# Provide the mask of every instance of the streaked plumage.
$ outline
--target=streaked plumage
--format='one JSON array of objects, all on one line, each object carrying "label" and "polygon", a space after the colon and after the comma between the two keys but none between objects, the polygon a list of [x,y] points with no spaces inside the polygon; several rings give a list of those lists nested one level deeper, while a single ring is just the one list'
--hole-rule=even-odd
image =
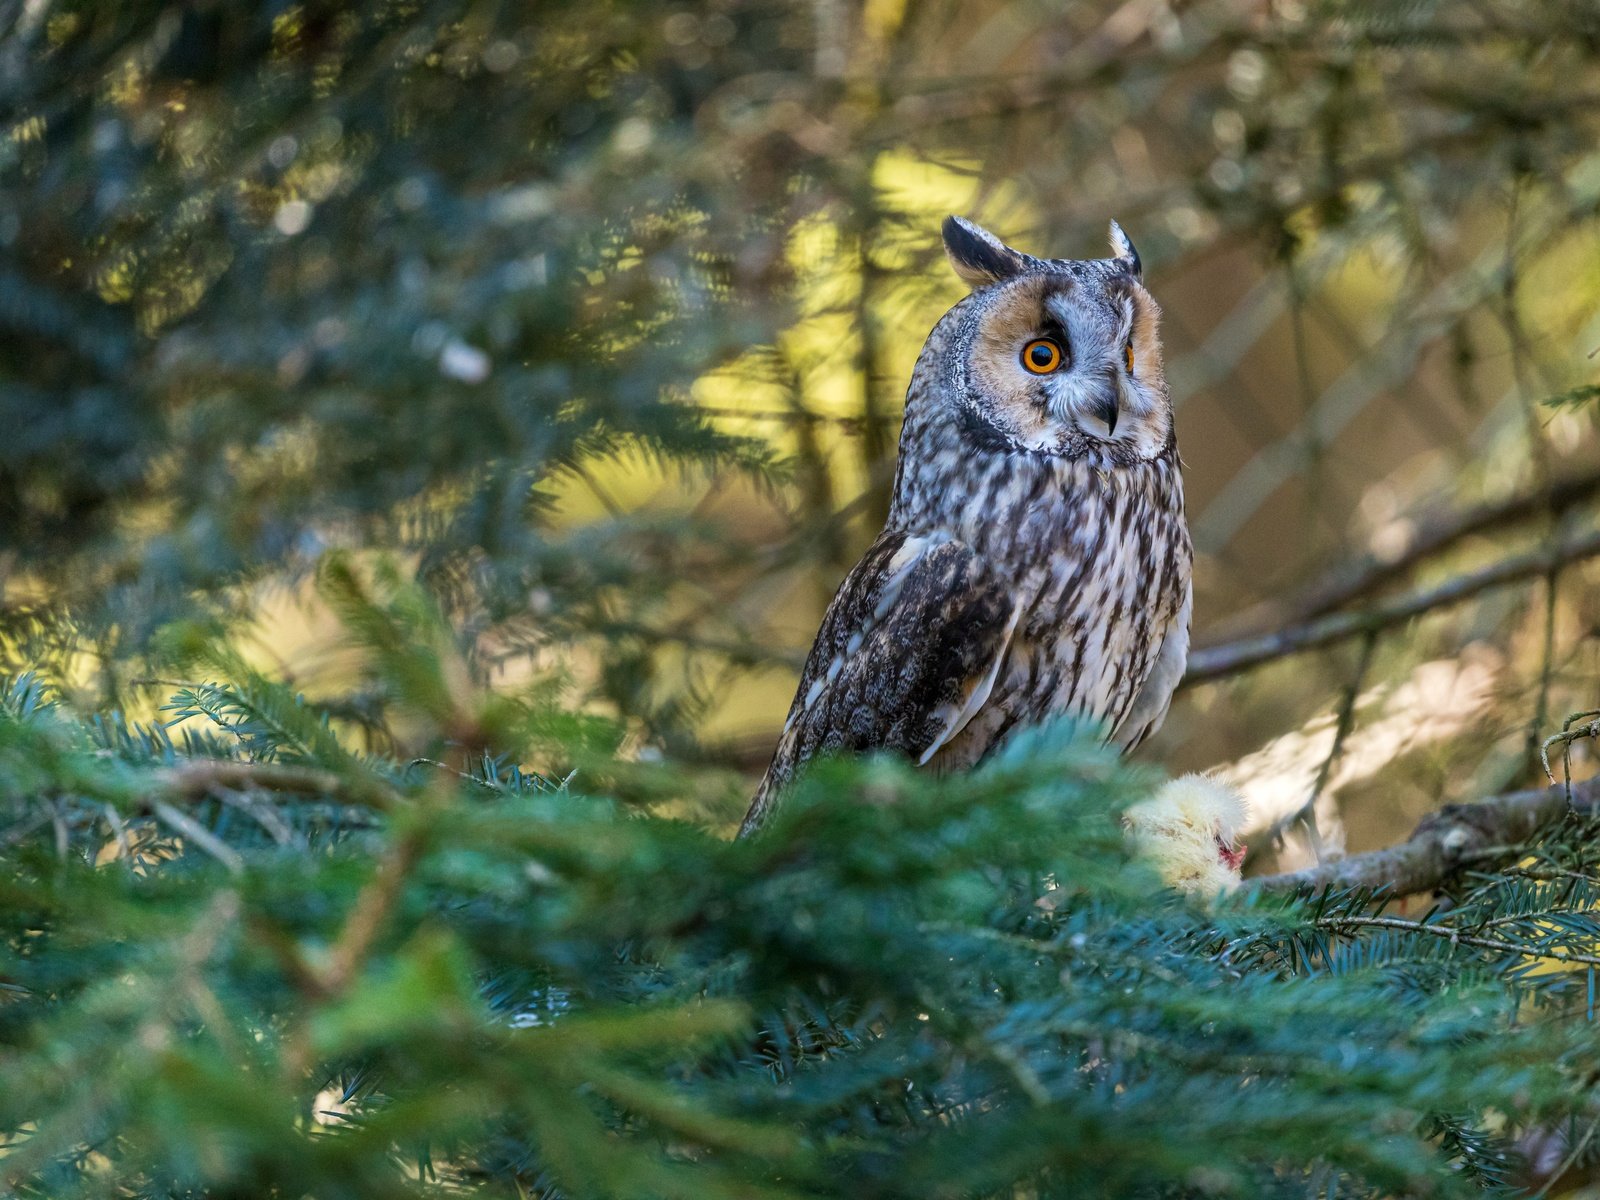
[{"label": "streaked plumage", "polygon": [[[1017,729],[1060,712],[1101,721],[1116,744],[1130,749],[1160,725],[1187,659],[1192,553],[1184,519],[1180,467],[1157,331],[1159,309],[1141,284],[1138,256],[1119,228],[1112,225],[1114,259],[1041,260],[1015,252],[978,227],[952,217],[945,225],[946,250],[957,271],[975,290],[941,318],[926,342],[909,386],[892,507],[884,530],[844,581],[822,621],[774,758],[740,833],[758,829],[798,769],[816,755],[890,749],[943,770],[970,767]],[[1064,362],[1041,376],[1024,358],[1041,339],[1061,349]]]}]

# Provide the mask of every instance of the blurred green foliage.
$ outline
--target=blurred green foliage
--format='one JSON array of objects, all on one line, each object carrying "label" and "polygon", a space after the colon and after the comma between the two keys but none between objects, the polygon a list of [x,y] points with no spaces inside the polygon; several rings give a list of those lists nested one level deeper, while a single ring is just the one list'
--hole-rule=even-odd
[{"label": "blurred green foliage", "polygon": [[[551,4],[520,14],[503,5],[8,5],[2,108],[12,114],[0,148],[2,371],[9,437],[0,474],[0,519],[14,538],[12,570],[44,575],[56,603],[90,600],[133,646],[204,588],[315,559],[324,545],[354,539],[415,548],[433,572],[473,570],[482,595],[504,587],[517,605],[545,572],[579,593],[644,574],[617,555],[548,553],[535,485],[577,462],[633,446],[684,464],[737,461],[762,469],[758,448],[714,432],[679,400],[690,378],[763,330],[740,320],[749,244],[793,205],[685,144],[694,102],[783,48],[784,15],[750,9],[751,45],[687,71],[644,6]],[[707,211],[746,214],[737,220],[708,222]]]}]

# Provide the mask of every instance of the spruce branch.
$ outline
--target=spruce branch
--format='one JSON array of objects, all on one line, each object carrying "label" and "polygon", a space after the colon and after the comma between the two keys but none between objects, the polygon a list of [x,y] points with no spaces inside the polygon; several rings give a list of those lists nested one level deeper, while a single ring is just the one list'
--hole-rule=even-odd
[{"label": "spruce branch", "polygon": [[1535,958],[1545,958],[1570,964],[1600,966],[1600,956],[1551,949],[1539,948],[1475,934],[1448,923],[1433,923],[1396,917],[1348,914],[1318,918],[1313,922],[1317,927],[1340,931],[1350,931],[1367,928],[1385,929],[1445,938],[1454,944],[1467,945]]}]

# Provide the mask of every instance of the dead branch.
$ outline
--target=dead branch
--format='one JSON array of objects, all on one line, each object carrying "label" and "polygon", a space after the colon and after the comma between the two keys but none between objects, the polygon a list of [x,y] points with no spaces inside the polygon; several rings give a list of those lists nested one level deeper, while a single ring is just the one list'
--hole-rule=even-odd
[{"label": "dead branch", "polygon": [[1593,470],[1532,491],[1426,520],[1415,528],[1401,553],[1383,561],[1372,554],[1341,566],[1306,587],[1285,608],[1289,621],[1309,621],[1365,598],[1422,564],[1473,537],[1544,514],[1560,514],[1600,495],[1600,470]]},{"label": "dead branch", "polygon": [[1462,510],[1423,518],[1408,537],[1401,553],[1382,559],[1370,554],[1336,567],[1306,586],[1286,602],[1262,607],[1271,612],[1277,624],[1308,621],[1334,612],[1369,596],[1401,578],[1420,565],[1459,546],[1464,540],[1544,514],[1560,514],[1600,496],[1600,469],[1553,482],[1548,486]]},{"label": "dead branch", "polygon": [[1600,529],[1560,543],[1514,556],[1437,586],[1378,603],[1368,610],[1337,613],[1275,631],[1192,651],[1181,688],[1220,678],[1281,658],[1329,645],[1363,633],[1374,633],[1403,623],[1414,617],[1457,604],[1490,589],[1547,574],[1555,567],[1600,554]]},{"label": "dead branch", "polygon": [[1383,849],[1354,855],[1301,871],[1263,877],[1246,885],[1265,893],[1357,889],[1382,889],[1395,898],[1435,889],[1464,864],[1500,852],[1512,858],[1540,829],[1572,811],[1592,816],[1600,807],[1600,781],[1599,777],[1571,785],[1570,809],[1566,788],[1554,787],[1503,794],[1476,803],[1450,805],[1426,817],[1405,842]]}]

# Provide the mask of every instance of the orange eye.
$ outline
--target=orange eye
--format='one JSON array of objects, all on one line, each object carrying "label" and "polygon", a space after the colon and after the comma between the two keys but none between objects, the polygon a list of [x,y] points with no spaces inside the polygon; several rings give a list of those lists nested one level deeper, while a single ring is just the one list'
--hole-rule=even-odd
[{"label": "orange eye", "polygon": [[1034,339],[1024,347],[1021,356],[1022,363],[1029,372],[1040,375],[1051,373],[1061,366],[1063,359],[1061,347],[1052,339]]},{"label": "orange eye", "polygon": [[1130,340],[1125,344],[1124,351],[1124,359],[1127,371],[1132,375],[1135,360],[1133,348]]}]

